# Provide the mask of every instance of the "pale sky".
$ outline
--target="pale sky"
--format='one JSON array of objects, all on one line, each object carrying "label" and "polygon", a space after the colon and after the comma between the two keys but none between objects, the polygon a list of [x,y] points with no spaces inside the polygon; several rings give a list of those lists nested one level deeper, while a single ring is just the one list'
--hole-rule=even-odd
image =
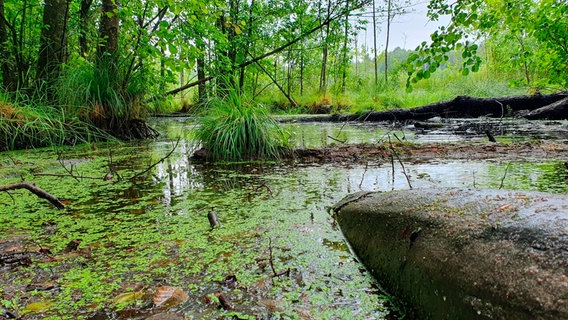
[{"label": "pale sky", "polygon": [[[407,14],[396,16],[391,24],[389,52],[397,47],[411,50],[416,48],[421,42],[430,40],[430,34],[434,32],[439,25],[445,24],[449,21],[448,17],[442,17],[441,21],[430,21],[426,15],[428,1],[420,0],[411,0],[412,6]],[[366,25],[367,30],[360,30],[358,38],[359,46],[365,42],[368,48],[372,50],[373,44],[372,17],[365,17],[370,22]],[[377,50],[380,52],[384,50],[386,39],[386,18],[379,18],[377,22]],[[378,5],[382,0],[376,0]]]}]

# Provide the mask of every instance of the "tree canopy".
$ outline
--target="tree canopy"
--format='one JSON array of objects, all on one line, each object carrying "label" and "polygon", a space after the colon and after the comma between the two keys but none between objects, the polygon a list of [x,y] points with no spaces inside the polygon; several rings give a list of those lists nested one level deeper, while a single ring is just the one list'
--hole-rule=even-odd
[{"label": "tree canopy", "polygon": [[538,86],[557,85],[564,87],[568,86],[568,6],[564,0],[522,0],[518,1],[502,0],[466,0],[460,1],[430,0],[428,16],[435,21],[445,15],[452,17],[449,24],[441,27],[432,34],[430,42],[423,42],[409,58],[407,67],[408,77],[407,86],[427,78],[443,64],[454,50],[460,50],[462,58],[461,72],[465,75],[479,70],[482,60],[479,54],[480,43],[487,47],[492,45],[496,52],[506,57],[502,62],[502,68],[522,68],[525,84]]}]

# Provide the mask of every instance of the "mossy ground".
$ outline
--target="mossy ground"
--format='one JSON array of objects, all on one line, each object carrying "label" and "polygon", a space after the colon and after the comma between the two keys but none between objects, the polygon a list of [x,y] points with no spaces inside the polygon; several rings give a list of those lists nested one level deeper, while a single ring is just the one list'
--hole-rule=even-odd
[{"label": "mossy ground", "polygon": [[[3,153],[0,162],[0,185],[26,180],[60,198],[68,208],[58,211],[47,202],[25,191],[0,192],[0,270],[0,315],[9,313],[25,319],[144,318],[167,311],[181,314],[190,319],[251,318],[381,319],[388,313],[384,298],[378,291],[373,280],[349,251],[327,208],[349,193],[361,190],[385,190],[409,188],[398,161],[393,171],[390,160],[378,157],[362,163],[346,157],[329,160],[332,164],[313,163],[271,164],[246,163],[218,165],[194,164],[189,158],[197,146],[182,138],[175,152],[146,173],[134,179],[129,179],[159,161],[171,150],[173,143],[165,140],[153,142],[87,145],[70,148],[32,150]],[[565,154],[560,144],[528,145],[520,150],[502,142],[488,149],[485,144],[430,146],[394,145],[415,151],[402,159],[414,187],[459,187],[498,188],[503,181],[504,188],[566,192],[568,171],[563,161],[553,157]],[[152,295],[163,285],[175,287],[187,294],[188,299],[172,306],[153,308]],[[187,125],[179,124],[161,128],[171,136],[186,135]],[[206,215],[211,212],[218,214],[223,228],[211,229]],[[221,293],[230,299],[233,310],[221,309],[217,293]],[[15,252],[29,258],[20,264],[9,264],[4,257],[14,257]],[[65,250],[73,240],[81,240],[77,250]],[[75,175],[83,178],[71,179],[62,164]],[[285,275],[273,277],[272,265],[277,273],[289,270]],[[522,158],[539,150],[538,158]],[[385,134],[372,131],[377,141]],[[484,157],[472,157],[472,150],[477,152]],[[102,180],[109,173],[113,174],[112,180]],[[64,177],[37,175],[58,174]]]}]

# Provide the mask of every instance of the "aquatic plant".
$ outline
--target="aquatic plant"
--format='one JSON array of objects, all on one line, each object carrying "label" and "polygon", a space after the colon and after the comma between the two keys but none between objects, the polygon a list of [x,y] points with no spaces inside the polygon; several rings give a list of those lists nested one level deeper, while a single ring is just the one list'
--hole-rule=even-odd
[{"label": "aquatic plant", "polygon": [[290,151],[289,141],[290,133],[284,129],[269,115],[268,110],[262,105],[249,100],[236,89],[232,88],[226,91],[226,95],[221,98],[215,98],[208,101],[203,115],[198,121],[198,125],[193,134],[202,144],[207,153],[207,159],[215,161],[230,161],[250,159],[277,159]]}]

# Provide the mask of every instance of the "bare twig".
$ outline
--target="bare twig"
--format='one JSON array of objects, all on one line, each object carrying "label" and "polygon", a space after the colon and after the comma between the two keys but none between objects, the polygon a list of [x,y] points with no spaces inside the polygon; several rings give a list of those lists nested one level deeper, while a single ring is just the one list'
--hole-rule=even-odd
[{"label": "bare twig", "polygon": [[70,177],[74,178],[77,182],[80,182],[79,178],[73,174],[73,164],[69,170],[64,164],[61,151],[58,150],[57,153],[58,157],[58,161],[64,170],[68,173]]},{"label": "bare twig", "polygon": [[289,275],[290,273],[290,268],[287,269],[279,272],[277,272],[274,266],[274,260],[273,256],[272,241],[270,237],[269,239],[269,262],[271,269],[273,273],[273,278],[278,277],[285,275]]},{"label": "bare twig", "polygon": [[390,156],[391,163],[391,167],[392,185],[392,190],[394,190],[395,186],[395,171],[394,160],[394,156],[392,152],[392,150]]},{"label": "bare twig", "polygon": [[359,184],[359,188],[360,190],[362,189],[362,185],[364,181],[365,176],[368,169],[368,160],[366,163],[365,169],[362,176],[361,180]]},{"label": "bare twig", "polygon": [[59,199],[31,183],[27,182],[21,182],[13,184],[10,185],[0,186],[0,192],[5,191],[20,189],[26,189],[39,197],[47,200],[51,202],[55,206],[59,209],[63,209],[66,207],[60,201]]},{"label": "bare twig", "polygon": [[413,187],[410,180],[409,176],[406,171],[404,164],[401,160],[398,154],[399,153],[394,152],[394,154],[396,157],[398,161],[402,168],[402,172],[406,179],[410,189],[413,189]]},{"label": "bare twig", "polygon": [[257,186],[254,190],[254,191],[258,191],[262,188],[264,188],[268,191],[271,196],[273,193],[270,187],[264,183],[260,184],[262,185]]},{"label": "bare twig", "polygon": [[473,188],[477,188],[476,183],[475,171],[474,170],[472,174],[473,176]]},{"label": "bare twig", "polygon": [[110,149],[109,148],[108,157],[109,157],[108,164],[109,169],[110,173],[116,175],[118,181],[122,181],[123,179],[119,172],[116,170],[115,165],[112,158],[112,153]]},{"label": "bare twig", "polygon": [[505,170],[503,177],[502,176],[500,184],[499,189],[502,189],[504,186],[504,182],[506,178],[508,172],[509,166],[510,168],[511,163],[509,162],[506,167]]},{"label": "bare twig", "polygon": [[343,140],[343,141],[333,137],[329,135],[328,134],[328,138],[329,138],[337,142],[342,143],[344,143],[348,140]]},{"label": "bare twig", "polygon": [[269,239],[269,263],[274,276],[276,276],[276,271],[274,265],[273,252],[272,245],[272,241],[270,237]]},{"label": "bare twig", "polygon": [[403,175],[404,175],[406,179],[410,189],[413,189],[409,176],[407,173],[404,165],[398,154],[393,146],[389,135],[389,143],[391,151],[391,159],[393,178],[393,189],[394,187],[394,161],[393,156],[395,156],[401,166]]},{"label": "bare twig", "polygon": [[131,181],[140,176],[148,172],[153,168],[164,161],[165,160],[170,157],[177,148],[181,139],[181,136],[180,136],[173,147],[168,154],[155,163],[150,166],[144,170],[134,175],[127,180],[130,180]]},{"label": "bare twig", "polygon": [[70,177],[75,179],[76,180],[80,181],[80,179],[100,180],[102,180],[102,178],[101,177],[81,176],[76,176],[72,174],[69,173],[65,174],[60,174],[40,173],[34,173],[33,176],[43,176],[62,177]]}]

